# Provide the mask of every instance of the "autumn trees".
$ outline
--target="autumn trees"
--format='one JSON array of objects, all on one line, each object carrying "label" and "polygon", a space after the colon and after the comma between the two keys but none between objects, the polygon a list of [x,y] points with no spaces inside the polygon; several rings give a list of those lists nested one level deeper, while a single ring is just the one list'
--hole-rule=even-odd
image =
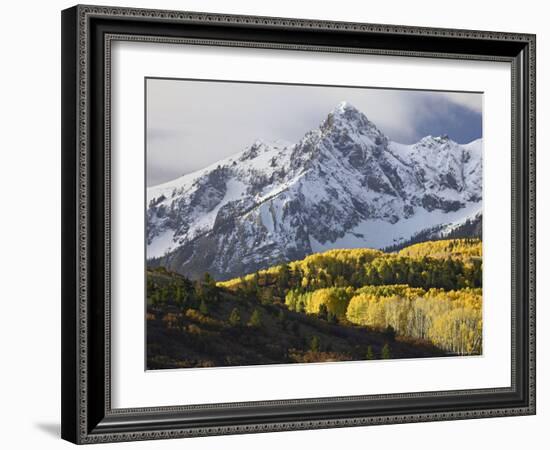
[{"label": "autumn trees", "polygon": [[397,253],[387,254],[377,250],[367,249],[340,249],[310,255],[302,260],[292,262],[261,271],[239,278],[218,283],[218,285],[233,290],[240,289],[245,293],[255,295],[256,291],[270,290],[272,297],[284,299],[288,291],[311,292],[320,289],[338,287],[351,287],[358,288],[368,285],[380,285],[403,284],[424,289],[439,288],[446,290],[453,290],[482,287],[482,275],[481,242],[476,239],[457,239],[445,241],[427,242],[408,247]]},{"label": "autumn trees", "polygon": [[368,286],[355,290],[351,288],[326,288],[310,292],[300,293],[296,291],[289,291],[286,302],[289,309],[313,314],[317,313],[334,314],[337,318],[386,333],[390,342],[396,336],[406,336],[430,341],[439,347],[452,353],[461,354],[480,354],[482,342],[482,296],[481,289],[466,288],[461,290],[448,291],[433,288],[426,291],[420,288],[412,288],[407,285],[384,285],[382,286]]},{"label": "autumn trees", "polygon": [[482,303],[482,245],[479,239],[454,239],[416,244],[395,253],[387,254],[377,250],[366,249],[334,250],[311,255],[302,260],[285,264],[234,280],[218,283],[223,287],[251,292],[259,291],[258,299],[263,302],[277,301],[284,302],[288,309],[302,313],[313,314],[326,321],[344,321],[382,331],[392,329],[392,336],[405,336],[430,341],[449,352],[460,354],[477,354],[481,353]]},{"label": "autumn trees", "polygon": [[290,290],[285,299],[285,303],[289,309],[299,312],[304,312],[314,314],[323,314],[327,320],[330,313],[331,314],[338,317],[344,317],[346,313],[348,303],[354,292],[353,287],[340,288],[336,286],[331,288],[324,288],[315,290],[311,292],[302,292],[299,290]]},{"label": "autumn trees", "polygon": [[429,340],[439,347],[449,352],[463,355],[468,354],[480,354],[482,342],[482,297],[480,289],[465,289],[457,291],[445,291],[441,289],[431,289],[426,291],[405,286],[392,286],[385,289],[366,288],[358,290],[355,296],[351,299],[345,316],[350,322],[380,330],[392,327],[397,335]]},{"label": "autumn trees", "polygon": [[[302,260],[289,262],[227,281],[217,282],[206,273],[200,280],[191,281],[181,276],[168,277],[162,268],[152,269],[155,275],[147,279],[148,304],[158,309],[166,305],[184,311],[190,307],[211,318],[216,315],[232,332],[265,330],[276,323],[291,331],[299,312],[320,319],[326,329],[334,324],[346,326],[364,327],[383,336],[388,345],[385,351],[380,347],[361,350],[366,359],[395,357],[396,345],[404,339],[428,341],[450,354],[481,354],[482,345],[482,241],[475,239],[454,239],[412,245],[396,253],[390,253],[369,249],[340,249],[310,255]],[[221,300],[227,299],[228,294],[239,300],[240,304],[220,309]],[[304,345],[312,347],[318,347],[307,340]],[[321,343],[329,345],[324,338]]]}]

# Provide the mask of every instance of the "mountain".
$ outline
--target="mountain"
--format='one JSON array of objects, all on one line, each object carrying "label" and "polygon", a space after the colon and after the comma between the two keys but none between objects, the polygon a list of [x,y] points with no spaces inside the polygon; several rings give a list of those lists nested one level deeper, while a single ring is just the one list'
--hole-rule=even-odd
[{"label": "mountain", "polygon": [[473,238],[482,239],[482,212],[480,211],[471,216],[453,223],[447,224],[439,224],[432,227],[426,228],[414,234],[408,240],[402,240],[397,243],[384,248],[382,250],[389,252],[397,251],[414,244],[435,240],[467,238]]},{"label": "mountain", "polygon": [[197,278],[207,271],[218,280],[228,279],[285,261],[300,259],[309,254],[335,248],[383,248],[398,245],[422,231],[436,227],[456,227],[481,211],[482,173],[482,140],[460,145],[445,136],[437,137],[427,136],[414,145],[405,145],[390,141],[364,114],[347,102],[342,102],[333,109],[319,127],[310,131],[296,144],[280,142],[270,143],[258,140],[242,152],[201,170],[147,190],[147,256],[150,266],[162,265],[192,278]]}]

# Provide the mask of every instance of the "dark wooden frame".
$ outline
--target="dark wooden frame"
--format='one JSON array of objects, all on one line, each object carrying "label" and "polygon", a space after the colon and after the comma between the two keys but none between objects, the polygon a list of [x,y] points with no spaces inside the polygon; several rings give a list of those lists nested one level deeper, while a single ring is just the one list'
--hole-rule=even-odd
[{"label": "dark wooden frame", "polygon": [[[521,34],[243,16],[89,6],[76,6],[62,12],[62,438],[77,443],[87,443],[319,428],[535,414],[535,35]],[[512,212],[512,385],[508,388],[465,390],[404,394],[325,398],[226,404],[124,409],[112,409],[110,399],[110,76],[110,43],[114,40],[129,40],[318,51],[484,60],[510,62],[512,69]]]}]

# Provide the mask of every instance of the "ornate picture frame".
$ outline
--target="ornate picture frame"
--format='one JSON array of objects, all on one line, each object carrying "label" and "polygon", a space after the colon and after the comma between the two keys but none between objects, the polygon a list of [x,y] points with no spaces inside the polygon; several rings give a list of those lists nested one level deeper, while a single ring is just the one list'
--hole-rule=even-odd
[{"label": "ornate picture frame", "polygon": [[[78,444],[323,428],[535,414],[535,36],[530,34],[444,29],[297,19],[243,16],[79,5],[62,11],[62,438]],[[114,408],[112,402],[112,371],[111,338],[115,324],[111,322],[111,182],[114,175],[111,171],[111,44],[122,41],[166,44],[289,50],[426,58],[505,62],[511,67],[511,228],[511,386],[474,389],[444,390],[368,395],[301,398],[126,408]]]}]

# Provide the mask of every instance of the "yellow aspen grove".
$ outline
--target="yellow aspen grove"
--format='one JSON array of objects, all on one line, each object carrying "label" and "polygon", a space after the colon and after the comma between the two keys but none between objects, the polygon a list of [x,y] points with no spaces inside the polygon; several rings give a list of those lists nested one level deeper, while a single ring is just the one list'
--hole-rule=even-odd
[{"label": "yellow aspen grove", "polygon": [[289,310],[300,313],[320,315],[325,318],[381,331],[391,328],[395,335],[429,341],[449,354],[468,355],[482,353],[482,241],[476,238],[430,241],[412,245],[397,252],[387,252],[369,249],[338,249],[310,255],[302,260],[290,262],[238,278],[216,283],[219,287],[241,293],[262,303],[283,302]]},{"label": "yellow aspen grove", "polygon": [[458,291],[447,291],[432,289],[426,292],[416,289],[413,295],[405,288],[393,289],[393,291],[400,290],[400,294],[382,295],[388,294],[392,291],[393,285],[384,289],[378,289],[378,295],[364,293],[360,293],[351,298],[346,314],[346,318],[353,323],[382,330],[391,325],[398,335],[430,340],[439,347],[449,352],[461,355],[474,354],[480,354],[482,349],[482,309],[481,290],[465,289]]}]

